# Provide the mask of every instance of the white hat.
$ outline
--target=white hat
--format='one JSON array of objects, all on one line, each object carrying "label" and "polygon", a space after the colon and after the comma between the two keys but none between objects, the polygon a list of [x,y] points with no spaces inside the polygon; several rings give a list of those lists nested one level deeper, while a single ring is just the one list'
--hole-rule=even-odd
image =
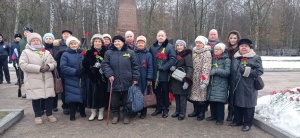
[{"label": "white hat", "polygon": [[80,46],[80,41],[75,37],[73,36],[69,36],[71,37],[68,37],[66,41],[66,44],[69,48],[69,45],[71,41],[76,41]]},{"label": "white hat", "polygon": [[92,46],[95,39],[99,39],[103,42],[101,43],[104,43],[104,40],[102,35],[100,34],[94,34],[91,39],[91,45],[92,43]]},{"label": "white hat", "polygon": [[205,37],[200,35],[201,36],[198,36],[195,40],[195,42],[200,42],[204,44],[205,45],[207,45],[208,41],[209,40]]},{"label": "white hat", "polygon": [[138,36],[136,40],[136,42],[140,41],[144,41],[146,44],[146,37],[144,36]]},{"label": "white hat", "polygon": [[111,40],[112,40],[111,36],[108,34],[103,34],[102,36],[103,38],[107,37]]},{"label": "white hat", "polygon": [[221,48],[222,52],[224,52],[226,47],[227,46],[223,43],[219,43],[215,45],[214,48],[215,50],[218,46],[218,48]]},{"label": "white hat", "polygon": [[30,33],[27,37],[27,41],[29,45],[30,43],[30,41],[35,38],[40,40],[40,42],[42,42],[42,38],[40,34],[36,33]]}]

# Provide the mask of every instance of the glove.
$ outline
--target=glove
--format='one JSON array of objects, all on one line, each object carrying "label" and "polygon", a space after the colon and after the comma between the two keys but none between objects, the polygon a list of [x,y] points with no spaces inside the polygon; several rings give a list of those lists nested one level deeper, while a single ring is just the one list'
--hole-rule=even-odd
[{"label": "glove", "polygon": [[93,67],[98,68],[100,68],[101,64],[102,63],[96,62]]},{"label": "glove", "polygon": [[163,71],[163,68],[161,67],[158,68],[159,71]]},{"label": "glove", "polygon": [[147,81],[147,86],[152,85],[152,81]]},{"label": "glove", "polygon": [[211,77],[212,76],[216,73],[216,69],[212,69],[210,73]]},{"label": "glove", "polygon": [[81,78],[83,74],[83,69],[78,69],[80,70],[76,70],[76,76],[80,78]]},{"label": "glove", "polygon": [[200,87],[201,91],[202,90],[206,89],[207,86],[205,84],[201,84]]},{"label": "glove", "polygon": [[245,66],[241,64],[239,65],[240,73],[243,74],[244,74],[245,70]]},{"label": "glove", "polygon": [[181,87],[185,90],[188,88],[189,84],[186,82],[183,83],[185,84]]},{"label": "glove", "polygon": [[175,71],[176,69],[175,65],[174,67],[173,65],[170,69],[170,71]]},{"label": "glove", "polygon": [[40,72],[44,73],[48,71],[50,69],[49,65],[46,65],[40,68]]}]

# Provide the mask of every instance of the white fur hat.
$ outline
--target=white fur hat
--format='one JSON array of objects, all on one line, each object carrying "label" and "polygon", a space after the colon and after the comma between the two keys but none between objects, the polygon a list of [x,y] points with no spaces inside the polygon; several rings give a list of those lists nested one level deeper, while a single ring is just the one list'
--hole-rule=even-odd
[{"label": "white fur hat", "polygon": [[35,33],[30,33],[27,37],[27,41],[29,45],[30,43],[30,41],[35,38],[40,40],[40,42],[42,42],[42,38],[40,34],[33,32]]},{"label": "white fur hat", "polygon": [[205,37],[200,35],[201,36],[198,36],[195,40],[195,42],[200,42],[204,44],[205,45],[207,45],[208,41],[209,40]]},{"label": "white fur hat", "polygon": [[222,52],[224,52],[226,47],[227,46],[223,43],[219,43],[215,45],[214,48],[215,50],[218,46],[218,48],[221,48]]},{"label": "white fur hat", "polygon": [[91,39],[91,44],[92,46],[95,39],[99,39],[103,42],[101,43],[104,43],[104,40],[102,35],[100,34],[94,34]]},{"label": "white fur hat", "polygon": [[76,41],[80,46],[80,41],[75,37],[74,36],[70,36],[68,39],[67,37],[66,44],[69,48],[69,45],[71,41]]},{"label": "white fur hat", "polygon": [[107,34],[103,34],[102,36],[103,38],[107,37],[111,40],[112,40],[111,35]]},{"label": "white fur hat", "polygon": [[140,41],[144,41],[146,44],[146,37],[144,36],[138,36],[136,40],[136,42]]}]

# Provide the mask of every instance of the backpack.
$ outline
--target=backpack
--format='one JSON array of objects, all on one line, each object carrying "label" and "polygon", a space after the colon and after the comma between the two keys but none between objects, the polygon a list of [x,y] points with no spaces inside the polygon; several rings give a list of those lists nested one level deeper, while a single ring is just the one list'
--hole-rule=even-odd
[{"label": "backpack", "polygon": [[133,84],[133,85],[129,87],[127,101],[126,103],[127,109],[128,110],[131,112],[137,112],[142,110],[144,106],[143,98],[143,94],[138,86]]}]

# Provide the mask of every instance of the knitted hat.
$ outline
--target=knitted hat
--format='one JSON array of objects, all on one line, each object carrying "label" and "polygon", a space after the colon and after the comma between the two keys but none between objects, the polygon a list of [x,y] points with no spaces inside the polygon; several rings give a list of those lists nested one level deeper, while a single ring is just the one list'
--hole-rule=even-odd
[{"label": "knitted hat", "polygon": [[136,42],[140,41],[144,41],[146,44],[146,37],[144,36],[138,36],[136,40]]},{"label": "knitted hat", "polygon": [[112,40],[112,42],[113,44],[115,40],[119,40],[123,42],[124,44],[125,42],[125,38],[120,35],[116,35],[118,36],[114,36]]},{"label": "knitted hat", "polygon": [[251,40],[249,39],[243,38],[245,39],[240,39],[238,43],[238,47],[239,46],[243,44],[245,44],[249,45],[250,48],[254,47],[253,46],[253,44]]},{"label": "knitted hat", "polygon": [[71,34],[72,36],[72,31],[68,30],[64,30],[63,29],[62,34],[66,32]]},{"label": "knitted hat", "polygon": [[46,38],[47,37],[51,37],[54,42],[55,38],[53,34],[51,33],[46,33],[45,35],[44,33],[43,40],[44,42]]},{"label": "knitted hat", "polygon": [[186,42],[183,40],[179,40],[181,39],[177,40],[175,45],[177,46],[177,44],[180,44],[184,46],[185,49],[186,47]]},{"label": "knitted hat", "polygon": [[94,40],[96,39],[100,39],[103,44],[104,42],[104,40],[102,35],[100,34],[94,34],[91,39],[91,44],[93,45]]},{"label": "knitted hat", "polygon": [[67,44],[68,48],[71,41],[76,41],[79,45],[80,43],[80,42],[76,37],[72,36],[71,36],[69,37],[68,37],[66,41],[66,46]]},{"label": "knitted hat", "polygon": [[202,36],[198,36],[195,40],[195,42],[200,42],[204,44],[205,45],[207,45],[208,41],[208,39],[206,37]]},{"label": "knitted hat", "polygon": [[111,40],[112,40],[111,36],[108,34],[104,34],[102,35],[104,39],[105,37],[109,38]]},{"label": "knitted hat", "polygon": [[25,26],[23,30],[25,31],[26,30],[31,32],[32,34],[33,30],[32,27],[28,26],[26,26],[26,28]]},{"label": "knitted hat", "polygon": [[0,32],[0,36],[3,37],[3,36]]},{"label": "knitted hat", "polygon": [[226,47],[224,43],[219,43],[215,45],[214,48],[214,49],[219,48],[223,51],[221,52],[224,52]]},{"label": "knitted hat", "polygon": [[27,36],[27,40],[28,44],[30,44],[31,40],[35,38],[39,39],[40,41],[41,42],[42,42],[42,38],[40,34],[36,33],[31,33]]},{"label": "knitted hat", "polygon": [[130,34],[134,36],[134,33],[132,31],[127,31],[125,34],[125,38],[127,35],[131,35]]},{"label": "knitted hat", "polygon": [[22,38],[21,34],[16,34],[15,33],[14,38],[18,38],[16,37]]}]

